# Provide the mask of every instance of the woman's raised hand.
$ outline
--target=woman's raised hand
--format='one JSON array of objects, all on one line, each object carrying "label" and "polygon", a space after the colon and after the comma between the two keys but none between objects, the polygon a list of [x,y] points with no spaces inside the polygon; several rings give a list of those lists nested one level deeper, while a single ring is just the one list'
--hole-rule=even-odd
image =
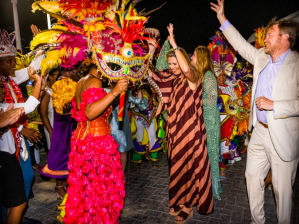
[{"label": "woman's raised hand", "polygon": [[167,25],[167,27],[169,34],[168,39],[170,43],[174,49],[178,47],[177,46],[173,32],[174,28],[173,24],[171,22],[168,27]]},{"label": "woman's raised hand", "polygon": [[119,80],[116,85],[113,89],[113,94],[116,95],[120,94],[126,91],[127,91],[128,85],[128,79],[126,78]]}]

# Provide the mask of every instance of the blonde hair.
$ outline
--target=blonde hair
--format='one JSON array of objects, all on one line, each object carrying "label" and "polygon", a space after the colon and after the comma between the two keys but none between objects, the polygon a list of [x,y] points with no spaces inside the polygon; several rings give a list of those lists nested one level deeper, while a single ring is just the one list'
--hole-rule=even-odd
[{"label": "blonde hair", "polygon": [[214,75],[217,78],[215,75],[214,70],[211,54],[208,48],[204,46],[199,46],[195,49],[196,63],[196,67],[198,76],[202,83],[203,85],[204,80],[204,76],[207,71],[211,71]]},{"label": "blonde hair", "polygon": [[[197,69],[192,65],[188,55],[184,49],[182,48],[180,48],[180,50],[185,58],[187,62],[190,69],[197,75],[198,75]],[[172,49],[171,50],[170,49],[166,55],[166,56],[167,62],[170,57],[175,57],[176,59],[175,51],[176,50]]]}]

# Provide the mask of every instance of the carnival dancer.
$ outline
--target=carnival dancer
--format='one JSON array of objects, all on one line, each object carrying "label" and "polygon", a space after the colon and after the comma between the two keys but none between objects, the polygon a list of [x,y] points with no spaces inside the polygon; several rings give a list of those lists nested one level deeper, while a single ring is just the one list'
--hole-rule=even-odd
[{"label": "carnival dancer", "polygon": [[[203,118],[202,97],[202,84],[198,78],[196,68],[190,64],[188,56],[184,50],[177,46],[173,32],[173,26],[171,23],[168,28],[169,34],[168,38],[173,48],[167,55],[167,59],[169,64],[170,69],[155,73],[149,70],[149,75],[156,81],[162,92],[164,104],[160,104],[157,113],[158,115],[163,109],[167,109],[167,116],[168,157],[170,167],[169,190],[169,200],[170,214],[176,216],[176,223],[184,223],[193,216],[193,207],[196,206],[198,212],[202,214],[207,214],[213,212],[213,196],[210,165],[206,144],[206,131]],[[151,44],[149,49],[153,55],[155,49],[155,45]]]},{"label": "carnival dancer", "polygon": [[[142,96],[142,92],[140,89],[138,92],[138,97],[133,96],[129,91],[125,94],[127,95],[126,100],[126,104],[124,113],[123,130],[119,130],[120,128],[119,122],[117,119],[119,108],[119,98],[117,98],[113,101],[111,105],[113,106],[112,118],[110,122],[111,127],[112,131],[112,137],[117,141],[119,145],[118,149],[121,154],[121,158],[123,169],[122,167],[124,173],[127,160],[127,151],[133,148],[136,144],[136,140],[133,141],[132,136],[133,135],[131,131],[132,123],[130,125],[129,116],[129,108],[130,104],[136,105],[141,111],[145,110],[148,106],[148,100]],[[104,90],[108,93],[114,88],[116,83],[112,81],[110,84],[110,88]],[[134,160],[135,156],[134,149],[133,154],[133,159],[130,161]],[[132,120],[133,123],[135,123],[135,116]],[[141,161],[141,158],[138,158],[137,161]]]},{"label": "carnival dancer", "polygon": [[219,92],[218,106],[220,111],[221,131],[220,156],[220,160],[221,178],[225,178],[226,161],[228,160],[228,164],[232,164],[236,161],[240,161],[241,158],[236,149],[236,147],[230,147],[231,140],[233,140],[236,132],[235,119],[226,110],[226,105],[237,100],[234,87],[227,79],[231,74],[235,60],[235,56],[236,52],[230,47],[224,37],[221,33],[217,31],[215,35],[211,38],[212,42],[210,43],[208,47],[211,52],[212,59],[215,73],[217,77]]},{"label": "carnival dancer", "polygon": [[[58,219],[62,219],[65,206],[65,216],[62,220],[67,223],[117,223],[123,205],[124,191],[123,173],[121,169],[120,157],[115,140],[110,136],[111,130],[108,121],[108,116],[111,112],[111,107],[107,108],[113,100],[113,95],[122,93],[120,96],[118,120],[122,122],[125,105],[125,91],[127,87],[127,81],[138,82],[144,77],[150,64],[147,41],[152,38],[145,36],[157,30],[143,27],[148,18],[144,17],[149,13],[143,12],[140,16],[134,7],[139,2],[133,1],[130,6],[128,1],[106,1],[90,0],[79,2],[75,0],[61,0],[57,2],[40,1],[33,4],[33,11],[39,9],[59,19],[59,23],[55,24],[51,29],[36,35],[31,43],[33,49],[41,44],[51,46],[51,50],[47,52],[46,60],[53,65],[61,64],[64,68],[70,68],[77,62],[85,59],[92,52],[92,59],[96,64],[102,75],[111,80],[120,80],[114,89],[107,94],[101,87],[101,82],[91,74],[82,80],[77,87],[74,106],[73,115],[79,122],[78,127],[74,133],[72,140],[72,148],[69,159],[68,196],[59,207],[62,211]],[[45,73],[47,66],[43,67],[41,72]]]},{"label": "carnival dancer", "polygon": [[252,223],[265,223],[264,202],[264,180],[270,168],[272,172],[272,182],[276,199],[278,223],[291,223],[292,199],[293,191],[292,187],[295,181],[299,158],[299,140],[298,136],[299,124],[299,100],[298,95],[299,87],[298,83],[299,71],[299,54],[291,50],[298,36],[299,23],[291,20],[282,20],[278,21],[274,19],[270,21],[266,28],[265,48],[257,49],[247,42],[230,22],[226,19],[224,11],[224,0],[219,0],[217,4],[211,3],[211,8],[217,13],[217,17],[221,25],[223,32],[227,39],[240,54],[244,58],[254,66],[253,76],[254,80],[252,88],[251,110],[249,124],[249,129],[254,128],[248,148],[246,169],[245,173],[252,220]]},{"label": "carnival dancer", "polygon": [[139,165],[142,161],[142,155],[146,155],[146,158],[153,162],[158,161],[159,157],[159,151],[162,150],[161,141],[162,139],[157,137],[156,131],[158,127],[156,119],[157,101],[154,97],[154,95],[149,84],[143,84],[139,86],[138,97],[141,102],[132,101],[132,103],[136,105],[132,110],[134,117],[133,121],[135,121],[136,129],[136,138],[133,140],[134,144],[134,149],[132,158],[131,162]]},{"label": "carnival dancer", "polygon": [[112,90],[107,94],[102,87],[101,81],[93,74],[89,74],[78,82],[75,98],[73,102],[72,116],[79,122],[78,127],[73,134],[72,141],[72,147],[68,166],[69,170],[68,185],[68,197],[66,201],[64,223],[117,223],[121,210],[123,206],[125,193],[124,188],[124,177],[117,143],[111,136],[111,128],[108,121],[108,118],[112,111],[111,103],[118,95],[127,90],[128,80],[124,79],[120,80]]},{"label": "carnival dancer", "polygon": [[75,67],[73,68],[63,68],[62,66],[61,76],[58,81],[56,81],[52,87],[53,91],[51,95],[54,111],[54,117],[52,137],[50,150],[48,156],[47,165],[40,170],[40,173],[45,176],[53,178],[56,178],[56,182],[55,191],[58,199],[63,199],[66,192],[67,183],[66,179],[68,176],[68,167],[69,155],[71,148],[71,138],[73,131],[77,128],[77,123],[75,119],[73,119],[70,112],[72,107],[71,102],[72,99],[75,95],[76,86],[77,82],[80,78],[79,69]]},{"label": "carnival dancer", "polygon": [[52,95],[53,91],[52,87],[60,73],[59,69],[55,68],[49,71],[48,79],[49,83],[48,86],[46,86],[44,91],[45,93],[41,101],[40,108],[40,114],[44,127],[44,131],[47,142],[48,149],[50,149],[53,130],[54,116],[54,111],[52,103]]},{"label": "carnival dancer", "polygon": [[[236,102],[230,103],[227,109],[227,113],[234,115],[235,119],[235,126],[237,126],[237,136],[243,137],[244,141],[244,149],[239,153],[244,153],[247,151],[247,147],[249,142],[249,135],[248,128],[249,118],[250,104],[252,88],[251,89],[252,83],[252,66],[248,62],[244,61],[237,61],[234,67],[230,77],[228,77],[229,82],[234,86],[237,98]],[[238,139],[239,138],[235,138],[236,143]]]},{"label": "carnival dancer", "polygon": [[219,164],[220,142],[220,115],[219,110],[217,104],[218,94],[218,90],[217,79],[214,73],[214,69],[212,61],[211,54],[208,48],[203,46],[198,46],[195,50],[193,55],[191,58],[191,64],[198,70],[200,80],[203,86],[203,113],[205,125],[207,133],[207,146],[211,169],[212,177],[213,195],[215,199],[221,200],[220,195],[222,192],[220,183],[219,170]]}]

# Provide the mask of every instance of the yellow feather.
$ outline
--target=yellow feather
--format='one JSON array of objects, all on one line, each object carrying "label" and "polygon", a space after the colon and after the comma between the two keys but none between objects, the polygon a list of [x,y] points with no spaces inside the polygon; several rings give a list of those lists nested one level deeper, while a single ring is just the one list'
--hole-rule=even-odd
[{"label": "yellow feather", "polygon": [[20,70],[24,68],[28,67],[34,58],[34,56],[25,56],[20,54],[15,58],[16,60],[16,67],[15,65],[16,70]]},{"label": "yellow feather", "polygon": [[61,63],[61,59],[66,52],[64,47],[63,49],[59,50],[48,51],[46,55],[46,58],[41,61],[41,66],[42,74],[45,75],[47,71],[47,70],[51,69],[55,67],[58,67]]},{"label": "yellow feather", "polygon": [[64,10],[63,9],[59,7],[59,6],[58,2],[54,1],[38,1],[32,4],[32,10],[33,14],[36,10],[40,10],[40,9],[37,5],[37,3],[42,7],[46,9],[46,10],[51,12],[54,13],[60,12]]},{"label": "yellow feather", "polygon": [[34,37],[30,44],[30,50],[32,50],[38,45],[43,43],[44,44],[49,43],[53,43],[57,42],[57,36],[62,33],[62,32],[51,30],[43,32],[42,32],[38,34],[35,36]]},{"label": "yellow feather", "polygon": [[263,26],[261,27],[256,30],[254,31],[256,31],[255,36],[256,36],[255,47],[259,49],[260,48],[265,47],[264,41],[265,37],[265,29]]},{"label": "yellow feather", "polygon": [[[47,71],[55,67],[56,67],[60,66],[61,62],[61,60],[63,56],[70,57],[72,53],[72,49],[69,49],[67,52],[65,48],[60,49],[62,50],[55,50],[55,49],[51,51],[51,50],[47,52],[46,56],[47,57],[40,62],[41,66],[42,74],[45,75]],[[76,48],[78,47],[74,48],[73,56],[75,57],[76,55],[80,50],[80,48]]]},{"label": "yellow feather", "polygon": [[56,29],[68,31],[67,27],[56,24],[52,26],[51,29]]},{"label": "yellow feather", "polygon": [[130,1],[131,0],[123,0],[122,3],[123,4],[126,6]]}]

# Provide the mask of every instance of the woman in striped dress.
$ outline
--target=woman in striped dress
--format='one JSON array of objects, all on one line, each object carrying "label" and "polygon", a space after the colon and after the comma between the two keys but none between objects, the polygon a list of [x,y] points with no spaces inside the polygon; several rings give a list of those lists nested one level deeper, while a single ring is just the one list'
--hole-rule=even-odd
[{"label": "woman in striped dress", "polygon": [[[203,116],[202,86],[195,67],[191,65],[190,61],[185,51],[177,46],[173,33],[173,26],[171,23],[168,28],[169,34],[168,38],[173,49],[167,53],[166,57],[170,68],[156,73],[149,71],[149,75],[154,79],[161,90],[164,104],[158,107],[157,115],[162,111],[167,110],[167,124],[168,156],[170,172],[169,183],[169,200],[170,214],[176,216],[176,223],[180,224],[184,223],[193,216],[193,207],[196,206],[197,210],[200,214],[207,214],[213,212],[213,196],[211,178],[210,162],[208,155],[206,139],[206,131]],[[155,50],[154,44],[150,44],[150,51],[152,54]]]}]

